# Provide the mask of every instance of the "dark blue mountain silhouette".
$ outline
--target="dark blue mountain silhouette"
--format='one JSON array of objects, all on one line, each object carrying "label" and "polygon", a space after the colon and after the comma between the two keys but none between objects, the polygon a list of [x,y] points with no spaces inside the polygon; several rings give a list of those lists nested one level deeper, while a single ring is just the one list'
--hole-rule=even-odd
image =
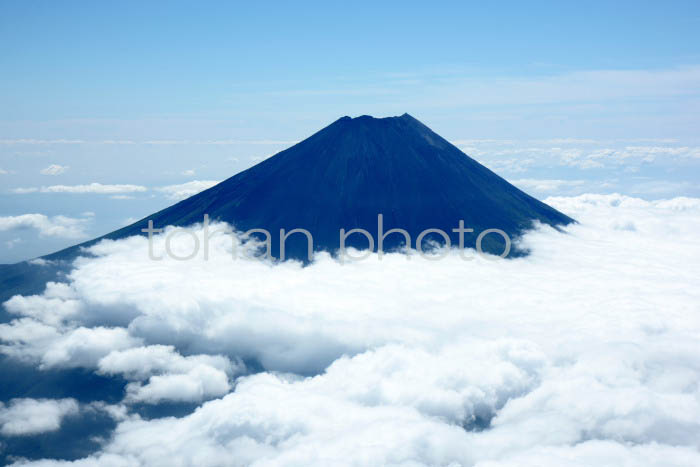
[{"label": "dark blue mountain silhouette", "polygon": [[[117,239],[140,234],[151,219],[155,228],[170,225],[183,226],[202,222],[205,213],[213,220],[227,221],[242,231],[259,228],[271,232],[273,257],[279,258],[280,250],[279,229],[303,228],[313,233],[314,249],[335,252],[339,246],[339,229],[363,228],[377,240],[377,214],[383,214],[384,232],[394,228],[405,229],[410,234],[413,248],[418,235],[425,229],[440,229],[449,234],[453,245],[458,245],[458,234],[453,231],[463,219],[465,227],[474,229],[474,234],[465,234],[465,246],[474,247],[477,234],[489,228],[501,229],[512,238],[518,237],[536,221],[555,226],[569,224],[572,219],[523,192],[471,158],[410,115],[406,114],[398,117],[378,118],[363,116],[355,118],[343,117],[296,145],[202,192],[128,226],[99,238],[43,257],[57,263],[58,267],[36,266],[25,262],[0,268],[1,300],[15,293],[35,293],[79,254],[79,248],[104,239]],[[295,233],[286,240],[285,257],[302,260],[307,260],[307,238]],[[493,234],[484,237],[482,246],[485,251],[499,254],[505,250],[502,236]],[[404,236],[392,233],[384,240],[384,251],[393,250],[405,244]],[[347,239],[346,245],[362,249],[369,245],[362,235],[354,234]],[[443,243],[441,236],[431,234],[427,239]],[[511,255],[523,254],[513,249]]]}]

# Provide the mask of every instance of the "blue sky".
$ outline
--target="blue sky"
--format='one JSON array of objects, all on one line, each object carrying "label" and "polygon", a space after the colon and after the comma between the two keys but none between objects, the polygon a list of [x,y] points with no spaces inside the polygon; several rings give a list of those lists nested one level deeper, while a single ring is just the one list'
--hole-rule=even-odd
[{"label": "blue sky", "polygon": [[700,4],[696,2],[500,2],[448,2],[429,6],[424,2],[325,2],[246,4],[231,2],[54,2],[0,1],[0,218],[0,263],[26,259],[113,229],[163,207],[192,190],[223,179],[294,143],[343,115],[396,115],[409,112],[501,175],[539,197],[595,192],[618,192],[650,199],[700,195],[698,184],[700,153]]}]

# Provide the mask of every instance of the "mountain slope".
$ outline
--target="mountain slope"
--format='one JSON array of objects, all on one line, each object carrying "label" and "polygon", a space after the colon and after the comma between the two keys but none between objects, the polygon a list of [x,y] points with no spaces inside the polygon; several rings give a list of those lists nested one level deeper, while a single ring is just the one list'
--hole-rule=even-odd
[{"label": "mountain slope", "polygon": [[[280,253],[279,229],[305,228],[313,234],[314,250],[335,251],[339,246],[339,229],[363,228],[377,240],[377,214],[383,214],[384,232],[394,228],[405,229],[411,236],[413,248],[419,233],[426,229],[440,229],[449,234],[454,245],[458,244],[458,234],[453,231],[463,219],[465,227],[474,229],[474,233],[465,235],[466,246],[474,247],[477,235],[485,229],[501,229],[512,238],[519,236],[536,221],[555,226],[569,224],[572,219],[528,195],[472,159],[410,115],[406,114],[399,117],[379,118],[364,116],[355,118],[343,117],[301,142],[211,188],[103,237],[45,256],[47,260],[70,261],[77,255],[80,246],[86,246],[104,238],[115,239],[142,234],[151,219],[155,227],[170,225],[184,226],[202,221],[206,213],[211,219],[229,222],[242,231],[258,228],[271,232],[272,254],[277,259]],[[36,268],[25,264],[19,270],[15,264],[0,270],[0,281],[11,280],[12,290],[19,294],[24,276],[28,282]],[[306,237],[296,234],[286,240],[286,258],[307,260]],[[504,251],[504,240],[498,235],[489,235],[482,240],[484,250],[498,254]],[[401,247],[405,237],[393,233],[384,242],[384,251]],[[368,242],[362,235],[352,235],[345,245],[366,248]],[[441,241],[439,236],[432,235],[426,238]]]}]

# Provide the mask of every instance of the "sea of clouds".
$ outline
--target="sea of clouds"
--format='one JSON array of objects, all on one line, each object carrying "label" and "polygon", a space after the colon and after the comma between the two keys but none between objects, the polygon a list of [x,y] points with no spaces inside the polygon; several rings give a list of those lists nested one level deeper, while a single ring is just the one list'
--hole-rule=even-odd
[{"label": "sea of clouds", "polygon": [[[73,462],[16,460],[16,465],[185,466],[277,465],[512,466],[700,466],[700,199],[684,198],[650,202],[617,194],[548,198],[546,202],[580,221],[560,232],[543,225],[520,240],[533,253],[513,260],[479,257],[467,262],[455,251],[439,262],[396,253],[343,264],[323,253],[308,268],[292,262],[276,265],[253,259],[231,259],[232,241],[226,235],[212,237],[208,261],[149,260],[147,239],[140,237],[100,243],[79,259],[65,284],[49,284],[42,296],[14,297],[4,304],[15,320],[0,326],[1,353],[44,369],[83,368],[101,375],[121,376],[128,381],[121,404],[101,406],[119,422],[113,434],[93,456]],[[84,408],[72,399],[15,399],[0,406],[0,434],[21,437],[60,428],[61,420]],[[132,408],[134,404],[158,404],[166,402],[198,403],[196,411],[183,417],[141,418]],[[191,251],[192,238],[177,236],[172,248]],[[155,251],[163,251],[164,234],[155,238]]]}]

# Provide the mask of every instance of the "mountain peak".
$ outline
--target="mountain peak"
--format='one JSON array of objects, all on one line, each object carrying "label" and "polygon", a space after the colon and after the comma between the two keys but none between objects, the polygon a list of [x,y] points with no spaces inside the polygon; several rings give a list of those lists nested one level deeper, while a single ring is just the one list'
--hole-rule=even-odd
[{"label": "mountain peak", "polygon": [[409,113],[405,113],[399,116],[376,117],[366,114],[361,115],[356,117],[344,116],[337,120],[336,122],[376,122],[374,123],[383,122],[401,121],[410,122],[419,122],[413,117]]},{"label": "mountain peak", "polygon": [[[385,230],[402,229],[410,234],[412,248],[420,233],[426,229],[439,229],[446,232],[454,246],[459,240],[454,231],[461,221],[477,233],[465,240],[465,246],[474,247],[476,234],[487,229],[500,229],[512,238],[519,236],[536,221],[551,225],[568,224],[571,219],[523,192],[468,156],[409,114],[380,118],[364,115],[353,118],[345,116],[301,142],[232,177],[209,189],[107,236],[111,239],[140,234],[150,219],[157,228],[169,225],[181,226],[201,222],[205,213],[212,219],[228,222],[239,230],[264,229],[272,234],[272,255],[279,258],[280,242],[277,235],[281,230],[306,229],[313,235],[314,250],[337,251],[340,230],[363,229],[376,236],[378,215],[383,215]],[[286,258],[307,259],[306,238],[289,238],[286,249]],[[483,241],[483,250],[498,254],[504,251],[505,241],[496,234]],[[385,249],[396,249],[404,244],[404,237],[393,235],[384,242]],[[360,249],[370,246],[362,236],[354,236],[345,244]],[[441,242],[442,238],[432,236],[431,240]]]},{"label": "mountain peak", "polygon": [[[406,246],[417,248],[417,240],[426,229],[440,229],[447,236],[431,235],[426,239],[442,244],[447,237],[452,245],[460,245],[460,235],[455,231],[461,222],[474,233],[462,238],[465,247],[476,247],[479,233],[496,228],[514,240],[537,222],[554,226],[568,224],[572,219],[523,192],[468,156],[413,117],[406,113],[400,116],[377,118],[366,115],[353,118],[345,116],[306,139],[215,186],[110,234],[43,257],[64,265],[53,269],[33,266],[27,262],[5,267],[0,276],[0,284],[6,289],[0,296],[5,299],[16,293],[37,293],[39,285],[58,278],[80,252],[80,248],[91,245],[102,239],[118,239],[142,234],[150,220],[155,228],[200,224],[207,214],[212,221],[225,221],[243,233],[252,229],[264,229],[271,234],[270,255],[280,259],[280,245],[285,244],[285,257],[308,262],[307,239],[302,235],[292,235],[284,242],[280,241],[280,230],[306,229],[313,236],[313,251],[336,252],[340,245],[340,230],[364,229],[375,239],[375,250],[382,233],[398,228],[405,231],[409,241],[401,234],[392,234],[383,239],[383,252]],[[506,240],[498,235],[488,235],[481,243],[483,250],[499,255],[508,250]],[[373,246],[361,235],[354,235],[346,239],[345,246],[363,249]],[[382,226],[377,225],[380,214],[383,220]],[[524,253],[511,250],[510,256]]]}]

